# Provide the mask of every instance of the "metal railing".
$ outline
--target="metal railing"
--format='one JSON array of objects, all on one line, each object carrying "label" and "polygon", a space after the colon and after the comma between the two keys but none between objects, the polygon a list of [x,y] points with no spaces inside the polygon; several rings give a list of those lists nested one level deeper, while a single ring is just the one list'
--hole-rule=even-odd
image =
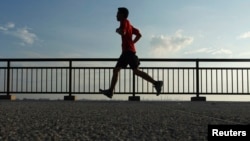
[{"label": "metal railing", "polygon": [[[69,94],[70,96],[73,94],[99,94],[99,88],[107,89],[110,84],[114,64],[107,66],[101,65],[105,62],[110,62],[115,63],[118,59],[96,58],[90,58],[86,59],[78,58],[60,58],[34,59],[0,59],[0,93],[8,95],[11,93],[20,94]],[[140,59],[142,64],[146,62],[149,63],[147,67],[140,67],[141,70],[147,73],[155,79],[164,81],[164,85],[161,94],[195,94],[198,98],[200,94],[205,95],[215,95],[219,94],[232,95],[250,95],[250,90],[249,88],[250,84],[249,79],[250,67],[248,67],[250,63],[250,59],[159,59]],[[138,94],[156,94],[152,84],[134,75],[132,71],[128,68],[121,71],[119,75],[119,79],[115,91],[116,94]],[[88,62],[91,64],[94,62],[101,62],[96,66],[79,64],[77,63]],[[235,66],[236,63],[242,63],[242,66]],[[44,64],[41,66],[35,66],[40,63]],[[152,65],[157,63],[161,64],[157,66]],[[223,66],[222,64],[228,64],[227,66]],[[164,63],[169,63],[173,65],[168,64],[164,65]],[[53,63],[48,66],[47,63]],[[56,65],[61,63],[64,65]],[[187,66],[184,64],[190,64]]]}]

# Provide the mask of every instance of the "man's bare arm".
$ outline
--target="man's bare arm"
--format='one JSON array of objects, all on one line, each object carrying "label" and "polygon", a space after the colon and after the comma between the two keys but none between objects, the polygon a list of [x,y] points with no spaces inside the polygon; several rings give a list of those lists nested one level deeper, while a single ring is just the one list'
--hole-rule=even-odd
[{"label": "man's bare arm", "polygon": [[136,34],[136,36],[133,41],[134,44],[139,41],[142,36],[140,33],[138,34]]}]

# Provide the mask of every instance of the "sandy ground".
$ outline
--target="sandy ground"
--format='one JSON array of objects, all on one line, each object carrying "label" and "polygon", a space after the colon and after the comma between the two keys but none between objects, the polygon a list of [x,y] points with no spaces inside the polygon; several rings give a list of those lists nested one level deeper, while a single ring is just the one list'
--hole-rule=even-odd
[{"label": "sandy ground", "polygon": [[125,101],[121,102],[117,101],[93,101],[89,102],[79,101],[72,102],[66,101],[0,101],[0,140],[15,140],[26,141],[30,140],[35,141],[66,140],[64,141],[85,140],[105,140],[110,141],[115,140],[156,140],[179,141],[200,141],[207,140],[207,131],[208,124],[250,124],[250,103],[228,102],[131,102]]}]

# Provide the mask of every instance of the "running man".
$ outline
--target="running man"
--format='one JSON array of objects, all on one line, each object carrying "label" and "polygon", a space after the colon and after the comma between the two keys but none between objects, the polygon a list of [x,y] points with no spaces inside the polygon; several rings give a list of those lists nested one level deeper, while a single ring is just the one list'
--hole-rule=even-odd
[{"label": "running man", "polygon": [[[146,73],[138,69],[138,68],[140,64],[139,60],[136,54],[136,49],[134,44],[138,41],[141,37],[140,31],[132,26],[127,18],[128,18],[129,13],[128,9],[124,7],[119,7],[118,10],[116,18],[120,23],[120,27],[116,29],[116,33],[117,33],[121,36],[122,42],[122,52],[114,69],[113,70],[113,74],[110,87],[109,89],[105,90],[100,89],[101,94],[102,93],[109,98],[112,98],[114,89],[118,79],[118,75],[120,71],[122,68],[126,68],[128,64],[133,71],[134,74],[141,77],[145,80],[152,83],[155,87],[157,94],[156,93],[157,97],[161,92],[161,88],[163,85],[163,81],[156,81]],[[133,38],[133,35],[135,35],[135,38]]]}]

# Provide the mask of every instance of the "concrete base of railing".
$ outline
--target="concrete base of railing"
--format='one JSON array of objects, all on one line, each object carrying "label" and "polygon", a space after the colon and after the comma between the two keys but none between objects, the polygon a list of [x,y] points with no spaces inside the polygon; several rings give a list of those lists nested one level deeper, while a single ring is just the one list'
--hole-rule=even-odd
[{"label": "concrete base of railing", "polygon": [[129,96],[128,100],[131,101],[140,101],[140,96]]},{"label": "concrete base of railing", "polygon": [[206,97],[191,97],[191,101],[206,101]]},{"label": "concrete base of railing", "polygon": [[64,96],[64,100],[67,101],[75,101],[76,100],[76,96]]},{"label": "concrete base of railing", "polygon": [[10,95],[0,95],[0,100],[16,100],[16,96]]}]

